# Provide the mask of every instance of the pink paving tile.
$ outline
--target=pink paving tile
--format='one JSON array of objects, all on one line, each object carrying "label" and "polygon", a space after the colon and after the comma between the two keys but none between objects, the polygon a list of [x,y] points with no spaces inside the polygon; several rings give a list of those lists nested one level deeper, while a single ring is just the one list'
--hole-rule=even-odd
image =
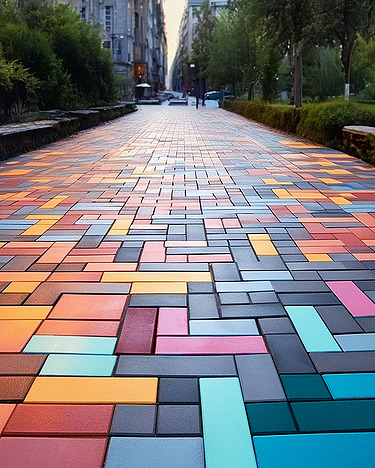
[{"label": "pink paving tile", "polygon": [[214,255],[188,255],[188,261],[192,263],[218,263],[233,262],[233,257],[229,254],[218,254]]},{"label": "pink paving tile", "polygon": [[157,331],[157,335],[188,335],[188,331],[187,308],[160,308],[159,311],[158,324]]},{"label": "pink paving tile", "polygon": [[151,354],[153,350],[157,316],[157,309],[153,308],[129,308],[126,313],[124,322],[115,352],[117,354]]},{"label": "pink paving tile", "polygon": [[189,355],[198,354],[239,354],[262,353],[268,353],[262,336],[241,336],[211,337],[166,337],[162,336],[157,338],[156,343],[156,354],[185,354]]},{"label": "pink paving tile", "polygon": [[19,404],[14,411],[9,420],[4,430],[4,435],[29,435],[27,436],[40,435],[50,436],[57,435],[91,435],[95,436],[108,435],[114,409],[114,405],[83,405],[51,404]]},{"label": "pink paving tile", "polygon": [[327,282],[327,284],[333,292],[349,311],[354,317],[361,316],[375,316],[375,305],[353,282],[349,281],[338,281],[336,282]]},{"label": "pink paving tile", "polygon": [[140,262],[154,263],[155,262],[165,262],[165,250],[163,242],[148,242],[146,241],[144,245],[140,260]]},{"label": "pink paving tile", "polygon": [[166,255],[166,262],[169,263],[187,263],[188,261],[188,256],[186,255]]},{"label": "pink paving tile", "polygon": [[107,438],[51,438],[17,437],[2,437],[0,440],[0,460],[6,461],[8,467],[15,468],[40,468],[44,467],[53,468],[101,468],[103,463],[107,441]]},{"label": "pink paving tile", "polygon": [[68,273],[58,272],[56,273],[52,273],[49,277],[47,281],[52,282],[99,282],[101,278],[102,274],[101,272],[70,272]]},{"label": "pink paving tile", "polygon": [[48,318],[63,319],[68,319],[101,320],[120,320],[124,309],[127,297],[126,295],[73,294],[63,294],[51,312]]},{"label": "pink paving tile", "polygon": [[107,272],[116,271],[136,271],[137,267],[137,263],[123,263],[117,262],[119,263],[90,263],[85,267],[84,271],[102,271],[100,272],[109,271]]}]

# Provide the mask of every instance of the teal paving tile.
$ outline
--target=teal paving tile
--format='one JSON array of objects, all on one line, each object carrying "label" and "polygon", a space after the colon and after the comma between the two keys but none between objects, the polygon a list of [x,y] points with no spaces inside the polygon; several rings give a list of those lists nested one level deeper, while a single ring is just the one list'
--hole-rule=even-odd
[{"label": "teal paving tile", "polygon": [[271,402],[267,403],[261,403],[247,404],[246,409],[250,424],[251,431],[252,435],[261,434],[293,433],[297,431],[288,403],[284,402]]},{"label": "teal paving tile", "polygon": [[202,438],[177,438],[124,437],[111,437],[104,466],[104,468],[123,468],[127,467],[132,468],[204,468],[204,463],[203,442]]},{"label": "teal paving tile", "polygon": [[117,338],[101,337],[89,337],[67,336],[34,335],[30,340],[24,350],[25,353],[52,353],[75,354],[93,354],[104,355],[108,354],[112,355],[116,342]]},{"label": "teal paving tile", "polygon": [[322,376],[327,385],[334,399],[350,399],[375,398],[375,373],[354,373],[350,374],[329,374]]},{"label": "teal paving tile", "polygon": [[116,356],[85,355],[67,354],[51,354],[48,357],[44,365],[41,370],[40,375],[80,376],[111,376],[116,362]]},{"label": "teal paving tile", "polygon": [[287,306],[285,308],[296,329],[299,336],[305,347],[308,352],[317,352],[342,351],[335,340],[319,315],[313,306]]},{"label": "teal paving tile", "polygon": [[199,380],[201,397],[202,415],[206,468],[257,468],[250,431],[238,378],[204,378]]},{"label": "teal paving tile", "polygon": [[363,400],[335,401],[331,401],[292,402],[291,407],[301,432],[356,431],[375,430],[375,400]]},{"label": "teal paving tile", "polygon": [[318,400],[331,399],[331,396],[321,376],[317,374],[291,374],[289,375],[282,375],[281,380],[288,400]]},{"label": "teal paving tile", "polygon": [[375,333],[364,333],[362,334],[358,334],[336,335],[335,337],[337,341],[340,345],[344,351],[375,351]]},{"label": "teal paving tile", "polygon": [[366,433],[324,434],[299,434],[267,436],[258,436],[254,437],[254,442],[258,463],[258,468],[367,468],[375,466],[375,432],[364,432]]}]

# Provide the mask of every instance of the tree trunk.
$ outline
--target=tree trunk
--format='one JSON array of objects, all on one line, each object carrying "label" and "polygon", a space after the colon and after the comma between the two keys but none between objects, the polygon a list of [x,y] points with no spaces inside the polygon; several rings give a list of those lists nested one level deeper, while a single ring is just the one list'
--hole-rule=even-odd
[{"label": "tree trunk", "polygon": [[248,99],[249,101],[253,101],[254,99],[254,88],[253,86],[249,86],[248,93]]},{"label": "tree trunk", "polygon": [[294,105],[298,108],[302,106],[302,69],[303,71],[302,64],[302,56],[295,45],[293,49],[294,71]]},{"label": "tree trunk", "polygon": [[203,78],[202,81],[202,106],[205,106],[205,101],[206,85],[206,78]]},{"label": "tree trunk", "polygon": [[350,68],[351,54],[353,46],[353,45],[352,41],[348,40],[342,44],[342,51],[341,56],[342,64],[344,69],[345,83],[344,95],[345,101],[349,101],[350,91]]},{"label": "tree trunk", "polygon": [[196,99],[196,109],[200,108],[199,107],[199,102],[200,86],[200,82],[198,78],[196,81],[196,87],[195,85],[196,89],[195,93]]}]

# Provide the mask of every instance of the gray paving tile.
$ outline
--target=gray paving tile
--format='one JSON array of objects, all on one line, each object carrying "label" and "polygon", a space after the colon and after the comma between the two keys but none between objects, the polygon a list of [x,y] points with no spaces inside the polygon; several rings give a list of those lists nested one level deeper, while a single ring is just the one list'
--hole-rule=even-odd
[{"label": "gray paving tile", "polygon": [[213,274],[215,281],[239,281],[241,280],[239,272],[237,267],[235,263],[213,263],[212,268]]},{"label": "gray paving tile", "polygon": [[221,305],[221,313],[223,318],[259,318],[264,317],[287,316],[286,312],[284,308],[281,304],[277,303],[269,303],[265,304],[261,304],[239,305]]},{"label": "gray paving tile", "polygon": [[356,320],[363,329],[364,331],[369,332],[375,332],[375,316],[371,316],[373,317],[357,317]]},{"label": "gray paving tile", "polygon": [[158,436],[202,436],[202,429],[200,411],[200,405],[159,405],[158,408],[156,432]]},{"label": "gray paving tile", "polygon": [[[361,270],[355,271],[352,270],[348,271],[319,271],[320,275],[324,281],[339,280],[343,281],[347,280],[351,281],[360,280],[371,280],[369,279],[375,280],[375,273],[369,270]],[[333,262],[326,262],[329,263],[335,263]]]},{"label": "gray paving tile", "polygon": [[278,294],[279,299],[282,304],[286,306],[287,305],[337,305],[341,304],[337,297],[332,293],[317,293],[312,292],[308,293],[284,293]]},{"label": "gray paving tile", "polygon": [[217,318],[219,317],[219,312],[217,303],[216,298],[214,294],[189,294],[189,314],[190,318],[194,319]]},{"label": "gray paving tile", "polygon": [[332,334],[358,333],[363,332],[363,330],[351,314],[347,310],[346,308],[340,305],[334,306],[316,306],[316,309],[329,329]]},{"label": "gray paving tile", "polygon": [[171,294],[141,294],[139,295],[131,295],[129,305],[131,307],[187,307],[187,295]]},{"label": "gray paving tile", "polygon": [[271,334],[269,335],[265,335],[267,346],[270,351],[279,373],[282,374],[317,373],[308,355],[299,338],[296,334]]},{"label": "gray paving tile", "polygon": [[285,394],[277,371],[270,354],[254,354],[252,355],[243,355],[235,357],[236,363],[238,370],[241,387],[245,403],[260,401],[281,401],[286,400]]},{"label": "gray paving tile", "polygon": [[375,372],[375,352],[371,351],[355,352],[333,352],[311,353],[310,356],[319,373],[339,373],[343,372],[347,373],[366,372]]},{"label": "gray paving tile", "polygon": [[[158,438],[126,437],[111,437],[108,448],[105,464],[105,468],[124,468],[127,465],[132,468],[178,468],[204,468],[204,462],[203,439],[196,437],[192,438],[188,437],[180,438],[176,437],[172,438],[162,437]],[[178,459],[178,465],[175,464]],[[127,464],[124,465],[125,459]]]},{"label": "gray paving tile", "polygon": [[124,248],[120,248],[117,252],[115,259],[115,262],[124,263],[131,262],[138,262],[140,255],[141,251],[141,247],[126,247]]},{"label": "gray paving tile", "polygon": [[154,355],[152,356],[120,356],[117,365],[116,375],[140,376],[189,377],[218,376],[236,376],[237,374],[233,356],[162,356]]},{"label": "gray paving tile", "polygon": [[198,404],[200,400],[198,378],[162,378],[159,379],[158,402],[164,404],[189,404],[194,403]]},{"label": "gray paving tile", "polygon": [[276,293],[291,293],[289,292],[298,293],[304,293],[311,292],[315,293],[320,292],[330,292],[330,290],[324,281],[271,281],[272,285]]},{"label": "gray paving tile", "polygon": [[273,318],[262,318],[258,320],[259,327],[263,335],[274,334],[291,334],[296,333],[292,323],[288,317],[275,317]]},{"label": "gray paving tile", "polygon": [[219,300],[221,304],[250,304],[249,294],[245,293],[220,293],[219,296]]},{"label": "gray paving tile", "polygon": [[156,405],[116,405],[110,431],[111,435],[151,436],[155,435],[156,411]]},{"label": "gray paving tile", "polygon": [[188,283],[188,292],[191,293],[213,293],[213,284],[211,283]]},{"label": "gray paving tile", "polygon": [[253,304],[277,303],[279,302],[277,295],[273,292],[252,292],[254,293],[249,293],[249,296]]}]

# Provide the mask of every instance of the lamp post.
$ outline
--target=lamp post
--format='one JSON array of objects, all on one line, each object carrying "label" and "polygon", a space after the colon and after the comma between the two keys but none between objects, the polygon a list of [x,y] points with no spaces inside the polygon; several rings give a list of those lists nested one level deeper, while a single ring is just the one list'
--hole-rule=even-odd
[{"label": "lamp post", "polygon": [[[196,105],[196,109],[198,109],[199,105],[199,82],[197,78],[195,76],[195,72],[194,74],[194,78],[193,82],[195,83],[195,87]],[[194,72],[196,67],[195,63],[190,63],[190,68],[192,72]]]}]

